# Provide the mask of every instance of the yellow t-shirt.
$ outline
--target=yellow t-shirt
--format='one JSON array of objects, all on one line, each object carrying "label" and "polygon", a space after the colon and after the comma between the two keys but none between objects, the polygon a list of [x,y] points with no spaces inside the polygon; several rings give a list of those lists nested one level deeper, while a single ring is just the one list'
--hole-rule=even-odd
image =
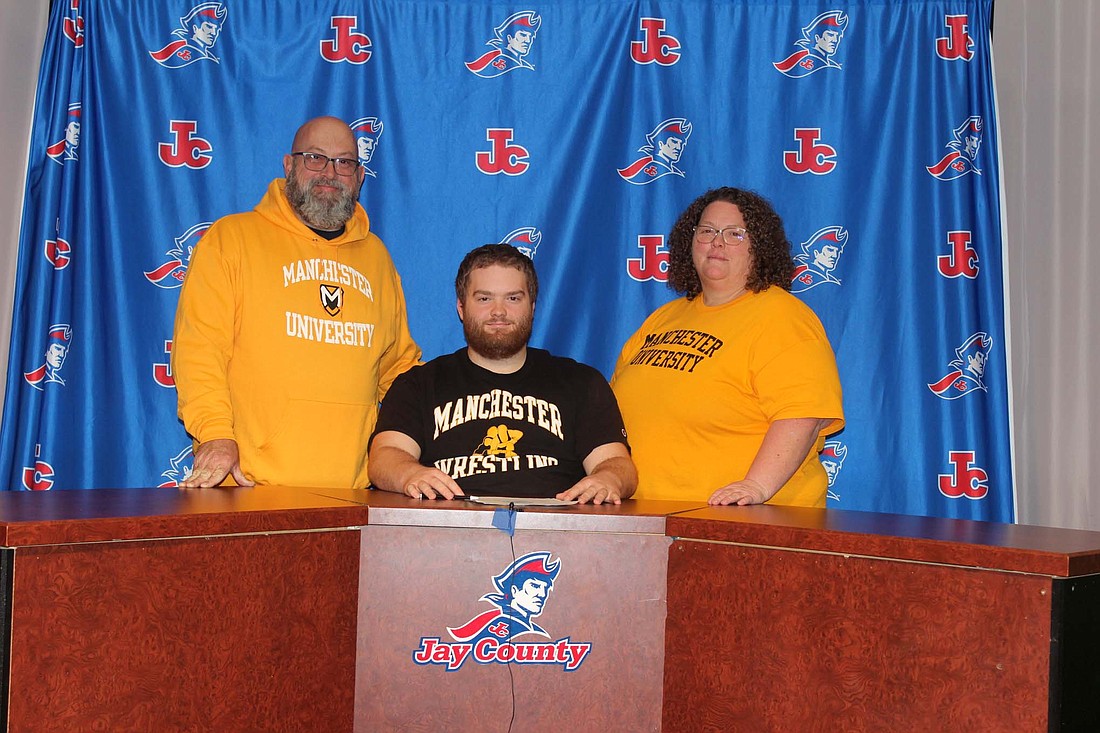
[{"label": "yellow t-shirt", "polygon": [[809,307],[783,289],[772,287],[760,293],[747,293],[726,304],[708,308],[700,295],[691,302],[682,297],[654,311],[623,347],[611,382],[622,411],[639,477],[636,498],[706,501],[717,488],[744,478],[772,421],[791,418],[832,418],[797,471],[768,503],[824,507],[828,480],[817,456],[823,447],[824,437],[844,427],[839,378],[835,358],[820,321]]}]

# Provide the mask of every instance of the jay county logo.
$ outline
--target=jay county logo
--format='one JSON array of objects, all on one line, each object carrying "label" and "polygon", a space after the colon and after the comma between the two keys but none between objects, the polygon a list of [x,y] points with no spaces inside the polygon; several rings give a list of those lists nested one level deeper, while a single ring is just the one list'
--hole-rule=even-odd
[{"label": "jay county logo", "polygon": [[150,56],[160,65],[169,68],[181,68],[200,60],[207,60],[217,63],[221,62],[212,52],[212,47],[216,44],[224,25],[227,14],[227,7],[222,2],[206,2],[195,6],[185,15],[179,19],[180,27],[170,33],[178,38],[157,51],[149,51]]},{"label": "jay county logo", "polygon": [[59,236],[57,239],[44,241],[44,255],[48,262],[52,265],[55,270],[63,270],[71,263],[72,255],[72,244]]},{"label": "jay county logo", "polygon": [[552,637],[533,620],[541,614],[561,568],[560,558],[552,562],[549,552],[539,551],[526,554],[512,562],[503,572],[491,578],[496,591],[483,595],[480,600],[492,604],[493,608],[477,615],[461,626],[447,629],[452,641],[442,641],[440,637],[421,637],[419,648],[413,652],[413,661],[419,665],[441,665],[449,672],[458,671],[470,658],[479,664],[527,664],[560,665],[566,672],[576,671],[591,651],[591,642],[572,642],[568,636],[555,641],[518,643],[512,640],[522,636]]},{"label": "jay county logo", "polygon": [[848,453],[848,448],[843,442],[834,439],[825,441],[823,449],[819,456],[820,461],[827,475],[827,498],[839,501],[840,497],[835,489],[834,485],[840,473]]},{"label": "jay county logo", "polygon": [[24,373],[24,380],[37,391],[44,391],[44,384],[57,384],[64,386],[65,382],[60,373],[72,344],[73,332],[70,324],[54,324],[49,327],[47,337],[47,347],[45,353],[45,363],[34,369]]},{"label": "jay county logo", "polygon": [[370,116],[357,119],[350,126],[355,136],[359,161],[366,176],[374,178],[376,174],[368,165],[375,153],[384,128],[383,124],[377,117]]},{"label": "jay county logo", "polygon": [[473,61],[466,62],[466,66],[470,72],[482,78],[494,78],[516,69],[534,70],[534,66],[525,60],[531,49],[542,20],[533,10],[515,12],[494,29],[494,37],[485,43],[494,48]]},{"label": "jay county logo", "polygon": [[982,331],[972,335],[960,346],[955,351],[956,358],[949,362],[950,371],[937,382],[928,384],[929,389],[938,397],[947,400],[953,400],[976,391],[988,391],[983,381],[984,374],[993,342],[991,337]]},{"label": "jay county logo", "polygon": [[540,230],[534,227],[520,227],[507,234],[501,241],[501,243],[509,244],[513,246],[525,255],[533,260],[543,235]]},{"label": "jay county logo", "polygon": [[36,443],[34,454],[34,464],[30,466],[24,466],[22,473],[22,482],[24,489],[32,491],[41,491],[50,490],[55,482],[55,470],[49,462],[41,457],[41,445]]},{"label": "jay county logo", "polygon": [[646,144],[637,150],[645,155],[624,168],[618,169],[619,176],[631,184],[644,185],[670,174],[684,177],[685,173],[675,165],[682,156],[692,131],[692,125],[686,118],[670,118],[658,124],[646,137]]},{"label": "jay county logo", "polygon": [[68,105],[64,134],[61,139],[46,148],[46,153],[49,158],[60,165],[64,165],[65,161],[78,160],[78,151],[81,129],[81,103],[77,102]]},{"label": "jay county logo", "polygon": [[167,260],[162,264],[153,270],[144,272],[145,278],[151,283],[163,289],[176,289],[181,287],[194,249],[198,242],[213,222],[202,222],[191,227],[180,236],[174,239],[174,246],[166,251]]},{"label": "jay county logo", "polygon": [[842,11],[833,10],[821,14],[815,18],[806,26],[802,28],[802,37],[793,44],[801,49],[781,61],[772,64],[781,73],[791,78],[802,78],[822,69],[828,68],[841,69],[841,64],[833,60],[850,20]]},{"label": "jay county logo", "polygon": [[791,293],[803,292],[823,283],[839,285],[841,281],[833,274],[838,265],[849,236],[847,231],[842,226],[829,226],[820,229],[811,236],[809,240],[801,244],[801,253],[794,256],[795,268],[791,283]]},{"label": "jay county logo", "polygon": [[932,176],[943,181],[956,179],[972,172],[980,176],[983,172],[977,167],[976,158],[982,142],[983,123],[981,116],[970,116],[958,127],[953,130],[953,139],[945,145],[951,150],[935,165],[925,167]]},{"label": "jay county logo", "polygon": [[84,44],[84,22],[83,18],[80,14],[79,8],[80,0],[70,0],[70,8],[72,15],[64,19],[63,24],[63,34],[77,49],[82,48]]},{"label": "jay county logo", "polygon": [[193,450],[191,444],[187,446],[169,461],[170,468],[159,475],[165,479],[156,486],[159,488],[170,488],[177,487],[191,476],[193,465]]}]

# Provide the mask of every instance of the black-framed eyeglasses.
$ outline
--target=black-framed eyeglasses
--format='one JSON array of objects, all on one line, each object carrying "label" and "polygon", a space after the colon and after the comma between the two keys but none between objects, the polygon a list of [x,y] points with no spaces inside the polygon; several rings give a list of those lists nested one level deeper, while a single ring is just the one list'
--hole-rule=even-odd
[{"label": "black-framed eyeglasses", "polygon": [[300,156],[306,169],[315,172],[323,171],[331,161],[337,174],[345,176],[353,176],[360,165],[359,159],[339,158],[331,158],[322,154],[310,152],[293,152],[290,156]]},{"label": "black-framed eyeglasses", "polygon": [[697,226],[693,228],[695,239],[702,243],[707,244],[711,243],[721,234],[723,242],[727,245],[734,246],[742,243],[747,236],[747,230],[739,226],[732,226],[721,229],[717,229],[709,226]]}]

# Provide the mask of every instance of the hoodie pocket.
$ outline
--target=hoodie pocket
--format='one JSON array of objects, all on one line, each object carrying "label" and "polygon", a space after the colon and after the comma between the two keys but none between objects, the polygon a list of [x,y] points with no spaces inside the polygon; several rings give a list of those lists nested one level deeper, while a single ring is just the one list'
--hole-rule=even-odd
[{"label": "hoodie pocket", "polygon": [[261,482],[298,486],[327,487],[366,487],[366,442],[375,419],[376,407],[366,404],[289,399],[276,428],[258,448],[256,475]]}]

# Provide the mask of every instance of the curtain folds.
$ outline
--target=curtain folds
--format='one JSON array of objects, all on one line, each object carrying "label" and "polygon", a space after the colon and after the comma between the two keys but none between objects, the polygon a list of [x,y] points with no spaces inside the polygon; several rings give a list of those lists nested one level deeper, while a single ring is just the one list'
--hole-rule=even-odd
[{"label": "curtain folds", "polygon": [[354,125],[367,175],[362,201],[404,279],[413,333],[429,358],[461,344],[451,286],[461,255],[485,241],[509,241],[532,252],[542,285],[533,343],[610,371],[621,345],[651,310],[673,297],[665,285],[665,238],[679,211],[709,187],[733,185],[755,189],[774,201],[800,265],[791,289],[820,315],[839,359],[848,424],[821,456],[830,472],[830,507],[1013,521],[998,137],[990,54],[990,0],[810,3],[749,0],[667,3],[580,0],[519,8],[499,3],[404,2],[82,0],[55,4],[46,43],[32,140],[0,463],[8,487],[28,489],[174,485],[189,469],[190,443],[176,416],[169,357],[174,305],[191,250],[212,220],[256,205],[303,120],[331,113]]}]

